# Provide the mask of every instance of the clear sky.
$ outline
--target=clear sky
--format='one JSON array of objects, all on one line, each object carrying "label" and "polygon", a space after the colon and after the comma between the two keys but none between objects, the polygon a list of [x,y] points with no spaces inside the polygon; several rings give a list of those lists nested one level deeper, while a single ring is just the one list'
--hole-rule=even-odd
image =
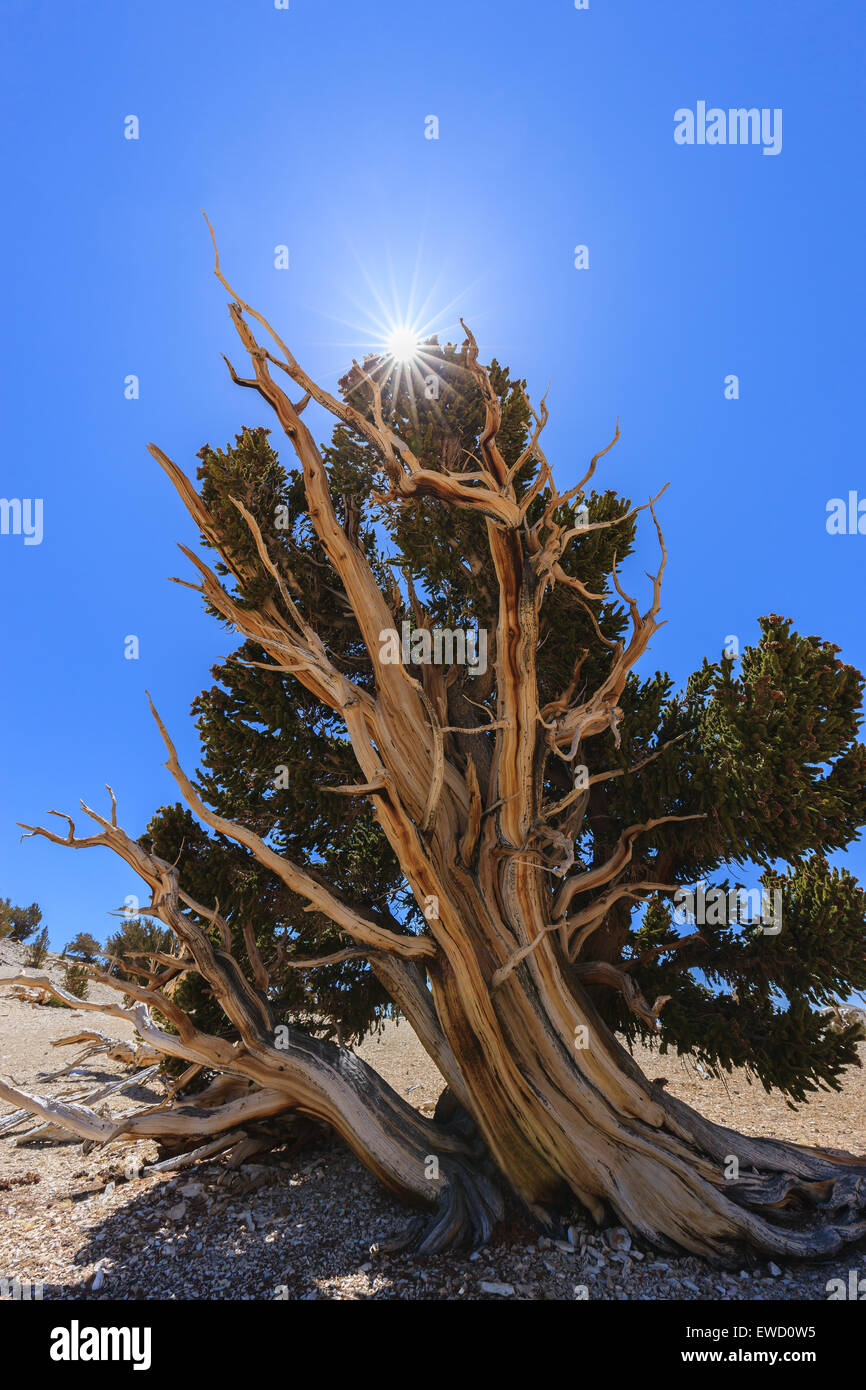
[{"label": "clear sky", "polygon": [[[775,611],[840,644],[844,658],[866,669],[863,615],[866,535],[827,535],[827,500],[866,488],[862,441],[864,17],[856,0],[729,0],[723,7],[686,0],[593,0],[581,11],[569,0],[294,0],[282,11],[270,0],[43,0],[1,0],[5,209],[2,220],[4,437],[0,497],[43,499],[42,544],[0,534],[3,657],[0,896],[41,904],[54,947],[84,929],[103,939],[115,910],[140,884],[107,850],[72,853],[33,839],[20,844],[14,822],[108,800],[103,783],[115,786],[122,825],[139,835],[156,806],[177,798],[143,692],[149,688],[190,769],[198,754],[188,706],[233,642],[168,575],[190,576],[174,542],[196,543],[191,522],[144,446],[153,439],[191,473],[201,444],[223,445],[245,424],[270,423],[263,401],[230,385],[220,352],[240,357],[199,208],[214,222],[229,279],[278,326],[304,365],[330,385],[374,335],[380,300],[426,307],[449,338],[462,312],[488,360],[495,355],[527,378],[536,400],[550,381],[547,452],[566,486],[621,422],[623,435],[602,476],[638,501],[670,479],[661,514],[670,550],[662,628],[643,667],[685,676],[735,634],[742,645],[756,638],[758,615]],[[699,106],[783,111],[782,147],[675,143],[675,112]],[[651,527],[628,576],[636,586],[656,556]],[[863,877],[864,849],[855,846],[846,862]],[[140,659],[124,659],[124,639],[139,637]],[[140,378],[139,400],[124,399],[129,374]],[[275,268],[275,247],[289,247],[289,269]],[[739,399],[725,399],[725,378],[739,377]],[[588,247],[589,268],[575,269],[575,246]],[[126,117],[138,117],[139,139],[124,138]]]}]

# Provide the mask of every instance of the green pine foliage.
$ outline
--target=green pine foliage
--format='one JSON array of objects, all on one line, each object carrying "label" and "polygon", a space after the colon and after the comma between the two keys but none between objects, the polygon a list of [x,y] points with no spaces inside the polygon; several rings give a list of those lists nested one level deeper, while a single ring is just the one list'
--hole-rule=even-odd
[{"label": "green pine foliage", "polygon": [[128,916],[119,930],[108,937],[103,954],[113,975],[122,980],[141,982],[142,976],[126,965],[149,969],[148,952],[171,952],[176,943],[170,930],[145,917],[137,916]]},{"label": "green pine foliage", "polygon": [[79,932],[66,946],[64,954],[71,957],[76,958],[88,963],[93,963],[102,954],[102,948],[99,943],[89,932]]},{"label": "green pine foliage", "polygon": [[25,957],[25,964],[27,968],[38,969],[45,963],[48,952],[49,941],[47,928],[43,928],[29,944]]},{"label": "green pine foliage", "polygon": [[79,999],[87,998],[89,987],[89,974],[83,960],[71,960],[66,965],[63,977],[63,987],[70,994]]},{"label": "green pine foliage", "polygon": [[14,906],[11,902],[11,898],[0,899],[0,939],[7,938],[13,941],[22,942],[34,934],[42,918],[41,910],[35,902],[26,908]]}]

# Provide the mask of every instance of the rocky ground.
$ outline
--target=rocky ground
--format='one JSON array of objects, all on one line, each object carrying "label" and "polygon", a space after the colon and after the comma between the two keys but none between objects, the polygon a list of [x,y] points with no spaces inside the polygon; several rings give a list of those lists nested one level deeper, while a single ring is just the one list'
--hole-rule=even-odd
[{"label": "rocky ground", "polygon": [[[578,1219],[563,1242],[548,1241],[523,1219],[513,1215],[490,1246],[473,1256],[401,1257],[370,1256],[370,1246],[404,1226],[408,1216],[347,1151],[335,1146],[306,1151],[291,1162],[276,1156],[231,1171],[224,1159],[177,1174],[139,1173],[156,1155],[152,1143],[83,1155],[81,1142],[53,1145],[0,1136],[0,1279],[41,1283],[45,1299],[407,1299],[660,1300],[827,1299],[827,1280],[846,1277],[859,1258],[853,1254],[822,1266],[782,1268],[766,1262],[723,1273],[693,1258],[660,1257],[616,1228],[602,1231]],[[721,1082],[702,1076],[691,1062],[641,1051],[637,1059],[652,1077],[667,1076],[670,1090],[717,1121],[754,1133],[866,1153],[866,1070],[849,1072],[840,1093],[822,1092],[796,1111],[739,1072]],[[76,1050],[51,1048],[56,1039],[91,1027],[127,1039],[133,1032],[124,1022],[88,1013],[19,1002],[0,989],[0,1074],[28,1090],[68,1098],[125,1074],[124,1066],[94,1056],[79,1073],[56,1078]],[[406,1024],[389,1024],[380,1038],[369,1038],[359,1050],[409,1101],[430,1114],[440,1088],[439,1077]],[[158,1079],[137,1093],[105,1099],[106,1110],[114,1114],[161,1100],[164,1086]],[[19,967],[24,949],[0,941],[0,975]],[[91,985],[91,999],[110,995]],[[0,1122],[12,1109],[0,1102]]]}]

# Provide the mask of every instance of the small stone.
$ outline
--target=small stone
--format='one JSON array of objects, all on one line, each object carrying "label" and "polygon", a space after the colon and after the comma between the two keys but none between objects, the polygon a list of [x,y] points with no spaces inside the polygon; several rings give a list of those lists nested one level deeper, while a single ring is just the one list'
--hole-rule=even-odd
[{"label": "small stone", "polygon": [[182,1202],[168,1209],[168,1219],[174,1222],[178,1222],[182,1220],[186,1212],[186,1203]]},{"label": "small stone", "polygon": [[513,1296],[515,1291],[513,1286],[507,1283],[490,1281],[480,1281],[479,1288],[482,1293],[501,1296]]},{"label": "small stone", "polygon": [[770,1274],[773,1278],[777,1278],[781,1277],[782,1271],[775,1263],[771,1262],[768,1265],[768,1269]]},{"label": "small stone", "polygon": [[609,1229],[606,1233],[607,1240],[610,1247],[615,1250],[622,1251],[628,1251],[631,1247],[631,1239],[627,1231],[623,1228],[618,1228],[614,1227]]},{"label": "small stone", "polygon": [[103,1270],[99,1269],[94,1276],[91,1285],[91,1292],[98,1292],[103,1286],[105,1278]]},{"label": "small stone", "polygon": [[193,1198],[201,1195],[204,1190],[203,1184],[194,1181],[190,1181],[178,1189],[182,1195],[187,1198]]}]

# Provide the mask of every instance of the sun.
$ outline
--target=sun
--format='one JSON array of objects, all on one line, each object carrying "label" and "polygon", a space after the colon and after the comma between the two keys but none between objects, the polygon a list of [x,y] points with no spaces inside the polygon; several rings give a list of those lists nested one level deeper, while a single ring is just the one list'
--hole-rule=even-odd
[{"label": "sun", "polygon": [[415,329],[406,325],[396,325],[389,330],[385,343],[385,348],[389,357],[399,364],[411,364],[417,360],[421,345],[421,338]]}]

